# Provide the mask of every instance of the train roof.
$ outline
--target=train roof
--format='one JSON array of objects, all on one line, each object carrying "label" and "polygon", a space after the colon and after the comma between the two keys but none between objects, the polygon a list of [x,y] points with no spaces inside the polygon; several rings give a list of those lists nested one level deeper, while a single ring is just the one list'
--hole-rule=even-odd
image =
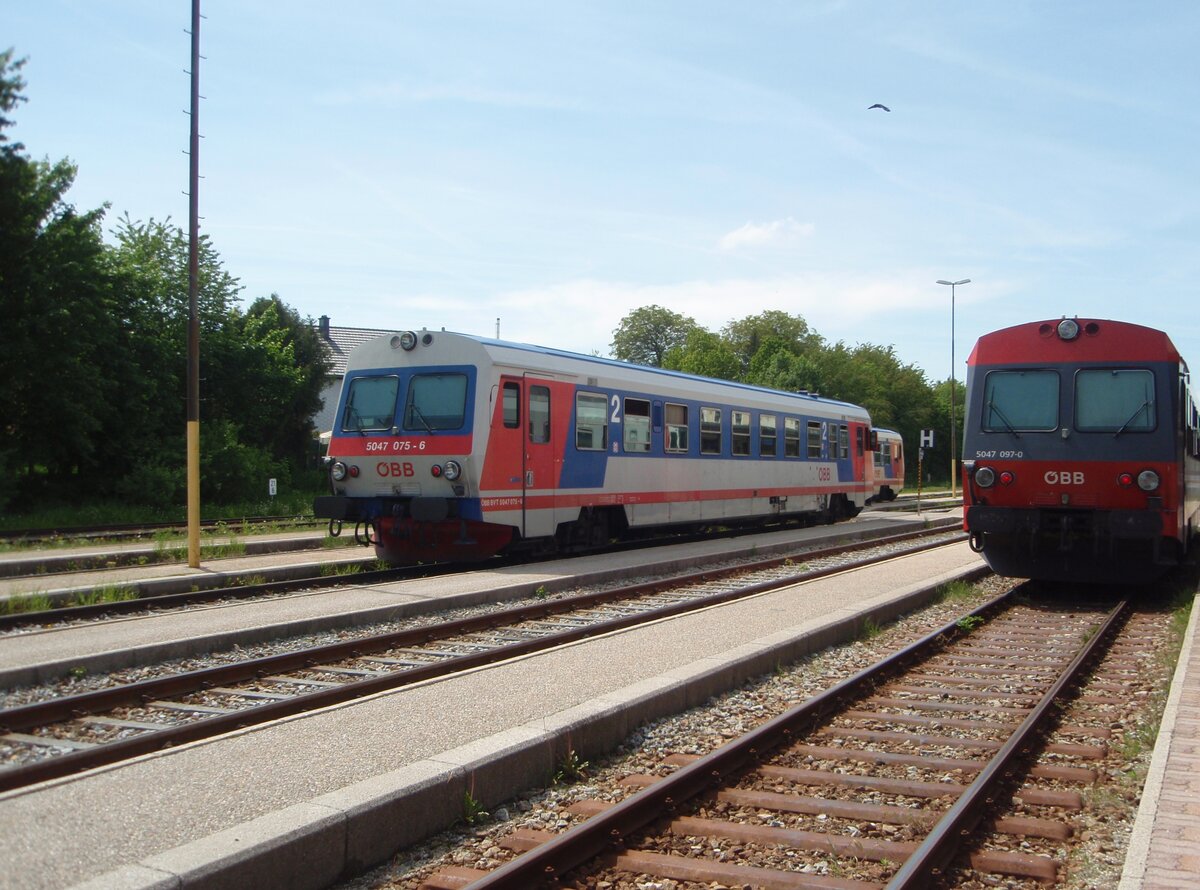
[{"label": "train roof", "polygon": [[[1187,366],[1166,333],[1146,326],[1114,320],[1079,318],[1064,318],[1025,323],[988,333],[978,339],[968,359],[968,365],[1031,364],[1128,361],[1145,362],[1177,362]],[[1058,327],[1065,321],[1074,321],[1078,327],[1076,336],[1069,339],[1059,336]]]},{"label": "train roof", "polygon": [[[559,349],[456,332],[442,330],[431,333],[438,337],[450,336],[475,343],[487,352],[490,358],[501,363],[511,363],[511,357],[503,354],[507,350],[541,356],[547,359],[603,367],[619,374],[640,373],[665,377],[684,385],[698,382],[715,385],[767,397],[784,396],[808,401],[847,413],[858,413],[869,422],[869,413],[862,406],[821,396],[810,392],[790,392],[721,379],[704,377],[651,366],[640,365],[615,359],[581,354]],[[363,354],[374,353],[395,335],[389,334],[357,347],[354,352]],[[361,365],[351,357],[350,368],[379,366],[372,361]],[[427,331],[417,332],[418,338]]]}]

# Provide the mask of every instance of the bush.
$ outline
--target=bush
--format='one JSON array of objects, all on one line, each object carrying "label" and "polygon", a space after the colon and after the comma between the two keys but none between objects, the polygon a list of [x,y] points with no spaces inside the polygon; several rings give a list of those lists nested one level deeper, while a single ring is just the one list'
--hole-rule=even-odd
[{"label": "bush", "polygon": [[114,482],[113,493],[124,502],[158,508],[170,508],[186,502],[186,467],[181,459],[172,465],[137,461],[127,474]]},{"label": "bush", "polygon": [[221,504],[259,500],[268,492],[268,479],[275,478],[281,487],[290,485],[291,471],[287,463],[275,459],[264,449],[239,442],[237,428],[232,424],[224,421],[211,424],[202,432],[201,451],[201,495],[204,500]]}]

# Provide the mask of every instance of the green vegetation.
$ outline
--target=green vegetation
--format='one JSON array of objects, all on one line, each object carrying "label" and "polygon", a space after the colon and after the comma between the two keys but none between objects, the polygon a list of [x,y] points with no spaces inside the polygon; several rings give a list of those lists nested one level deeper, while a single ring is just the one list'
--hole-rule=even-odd
[{"label": "green vegetation", "polygon": [[17,594],[0,600],[0,614],[17,614],[31,612],[45,611],[51,609],[51,602],[48,596],[41,594]]},{"label": "green vegetation", "polygon": [[484,810],[481,803],[474,798],[469,790],[464,793],[464,812],[463,819],[469,825],[474,825],[487,819],[490,815],[489,811]]},{"label": "green vegetation", "polygon": [[76,594],[71,604],[79,606],[95,605],[127,601],[138,599],[139,595],[137,589],[126,585],[107,585]]},{"label": "green vegetation", "polygon": [[[0,508],[3,528],[92,525],[126,521],[181,520],[185,491],[185,427],[182,408],[186,390],[189,260],[188,237],[169,221],[118,219],[105,240],[103,228],[108,206],[78,212],[67,197],[78,170],[69,160],[35,160],[7,136],[12,114],[24,100],[23,64],[10,49],[0,53],[0,318],[4,319],[4,342],[0,352]],[[253,513],[277,514],[292,493],[306,506],[321,477],[312,422],[328,365],[313,326],[272,293],[240,308],[242,286],[224,268],[214,245],[202,235],[199,246],[200,375],[202,379],[201,502],[229,506],[258,501]],[[269,478],[275,478],[282,496],[266,506]]]},{"label": "green vegetation", "polygon": [[572,749],[564,757],[555,773],[553,783],[560,784],[575,782],[585,777],[589,762],[580,760],[576,751]]}]

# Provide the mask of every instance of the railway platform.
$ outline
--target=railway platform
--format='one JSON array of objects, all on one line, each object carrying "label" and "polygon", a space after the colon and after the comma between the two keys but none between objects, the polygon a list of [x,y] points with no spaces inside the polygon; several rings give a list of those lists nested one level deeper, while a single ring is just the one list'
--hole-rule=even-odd
[{"label": "railway platform", "polygon": [[1119,890],[1178,890],[1200,887],[1200,646],[1197,639],[1200,607],[1199,593],[1195,599],[1149,769],[1132,835]]},{"label": "railway platform", "polygon": [[[784,662],[853,636],[866,617],[880,624],[930,598],[938,585],[982,573],[982,561],[963,543],[887,563],[858,569],[694,614],[614,633],[469,672],[141,757],[126,763],[0,795],[0,829],[6,841],[0,855],[0,887],[27,890],[46,888],[323,887],[457,821],[467,792],[487,807],[548,780],[566,747],[586,758],[612,748],[642,722],[688,708]],[[682,545],[676,558],[691,564],[703,556],[704,545]],[[647,559],[644,551],[608,556],[609,561]]]}]

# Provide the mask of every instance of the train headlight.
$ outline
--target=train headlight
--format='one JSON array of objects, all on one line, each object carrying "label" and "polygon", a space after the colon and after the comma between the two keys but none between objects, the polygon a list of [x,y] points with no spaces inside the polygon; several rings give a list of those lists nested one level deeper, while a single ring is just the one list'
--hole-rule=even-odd
[{"label": "train headlight", "polygon": [[1144,470],[1137,476],[1137,483],[1139,488],[1144,491],[1150,492],[1158,489],[1160,482],[1159,474],[1152,470]]},{"label": "train headlight", "polygon": [[344,481],[348,473],[348,467],[344,462],[336,461],[330,466],[330,474],[332,479],[337,482]]},{"label": "train headlight", "polygon": [[461,474],[461,467],[458,462],[452,460],[448,460],[445,465],[444,470],[444,475],[447,480],[453,481],[458,479]]},{"label": "train headlight", "polygon": [[996,479],[996,475],[993,469],[987,466],[976,468],[974,477],[976,484],[983,488],[991,488],[995,483]]},{"label": "train headlight", "polygon": [[1074,319],[1063,319],[1058,323],[1057,331],[1060,338],[1065,341],[1070,341],[1075,339],[1079,333],[1079,325]]},{"label": "train headlight", "polygon": [[410,351],[414,349],[417,344],[417,337],[415,333],[411,331],[404,331],[396,337],[392,338],[391,344],[393,348],[398,347],[406,351]]}]

